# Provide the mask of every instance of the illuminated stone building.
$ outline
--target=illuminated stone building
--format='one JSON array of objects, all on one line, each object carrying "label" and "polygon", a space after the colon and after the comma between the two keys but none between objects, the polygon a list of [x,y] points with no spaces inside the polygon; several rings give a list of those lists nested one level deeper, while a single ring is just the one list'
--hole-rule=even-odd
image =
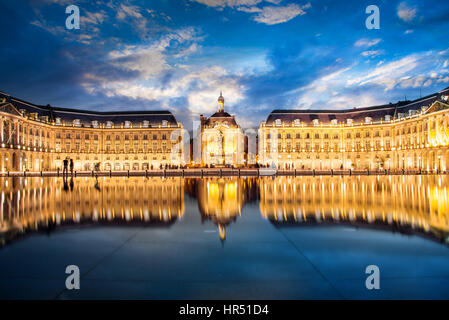
[{"label": "illuminated stone building", "polygon": [[213,165],[217,166],[234,165],[244,165],[244,158],[245,154],[244,145],[244,136],[241,127],[237,124],[234,116],[232,116],[224,110],[224,98],[221,93],[218,99],[218,111],[208,118],[201,116],[200,119],[201,122],[199,131],[201,144],[200,157],[201,165]]},{"label": "illuminated stone building", "polygon": [[29,171],[52,170],[62,167],[62,160],[68,157],[74,160],[75,170],[92,170],[99,161],[101,170],[142,170],[156,168],[163,164],[181,165],[190,159],[184,159],[183,152],[182,133],[183,127],[169,111],[96,112],[36,105],[17,99],[5,94],[0,93],[0,171]]},{"label": "illuminated stone building", "polygon": [[274,110],[259,127],[259,163],[280,168],[311,169],[405,169],[446,170],[449,164],[449,97],[449,87],[435,94],[413,101],[405,101],[394,104],[363,108],[342,110]]}]

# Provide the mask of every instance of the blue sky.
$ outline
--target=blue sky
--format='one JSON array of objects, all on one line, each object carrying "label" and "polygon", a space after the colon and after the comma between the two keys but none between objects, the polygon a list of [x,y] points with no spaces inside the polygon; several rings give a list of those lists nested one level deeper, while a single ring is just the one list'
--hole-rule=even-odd
[{"label": "blue sky", "polygon": [[[146,110],[169,109],[189,129],[193,120],[198,120],[200,114],[211,115],[217,108],[216,100],[221,89],[226,100],[225,109],[235,115],[243,127],[257,126],[274,109],[336,109],[360,107],[417,98],[449,86],[449,1],[377,1],[203,0],[140,0],[116,1],[32,0],[26,1],[0,0],[0,69],[0,91],[39,104],[96,110]],[[80,8],[80,30],[65,29],[65,8],[72,3]],[[367,5],[377,5],[380,10],[380,30],[368,30],[365,26]]]}]

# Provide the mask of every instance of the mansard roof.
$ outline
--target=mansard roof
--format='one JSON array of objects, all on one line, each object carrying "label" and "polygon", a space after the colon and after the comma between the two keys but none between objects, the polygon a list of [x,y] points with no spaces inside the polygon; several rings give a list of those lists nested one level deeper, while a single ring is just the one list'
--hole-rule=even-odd
[{"label": "mansard roof", "polygon": [[6,103],[10,103],[19,111],[23,110],[27,113],[36,113],[40,117],[47,117],[51,121],[55,121],[58,117],[62,121],[70,124],[75,120],[79,120],[81,125],[87,126],[91,126],[91,121],[97,121],[100,123],[105,123],[109,121],[113,122],[116,126],[126,121],[130,121],[134,124],[142,123],[144,121],[148,121],[150,126],[155,127],[160,126],[163,120],[167,121],[167,125],[174,126],[179,125],[173,114],[169,111],[154,111],[150,110],[140,111],[115,111],[105,112],[54,107],[49,105],[46,106],[34,104],[11,96],[7,94],[0,92],[0,98],[6,99]]},{"label": "mansard roof", "polygon": [[425,97],[411,101],[402,101],[392,104],[392,103],[383,105],[360,108],[333,110],[322,110],[318,109],[312,110],[284,110],[278,109],[271,112],[267,118],[266,123],[268,125],[272,125],[277,119],[281,120],[284,124],[289,125],[297,119],[302,123],[309,124],[313,122],[316,119],[323,123],[328,123],[335,119],[339,122],[346,122],[347,119],[353,119],[354,122],[364,122],[366,117],[370,117],[374,121],[385,120],[385,116],[388,115],[393,119],[398,118],[403,114],[407,116],[412,109],[419,113],[423,107],[428,108],[436,101],[440,101],[442,97],[449,95],[449,87],[434,94],[429,95]]}]

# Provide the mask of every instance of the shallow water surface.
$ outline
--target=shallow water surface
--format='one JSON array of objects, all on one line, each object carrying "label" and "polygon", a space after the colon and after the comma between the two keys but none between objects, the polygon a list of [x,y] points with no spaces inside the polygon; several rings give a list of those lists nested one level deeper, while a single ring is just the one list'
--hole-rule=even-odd
[{"label": "shallow water surface", "polygon": [[[125,177],[103,178],[1,178],[0,230],[3,247],[0,251],[0,298],[67,298],[232,299],[373,298],[449,298],[449,249],[446,244],[449,230],[447,176],[387,176],[323,177],[206,178],[202,179]],[[81,290],[65,290],[65,267],[72,264],[79,266],[81,273]],[[365,267],[373,264],[379,266],[381,274],[381,290],[367,290],[365,286]]]}]

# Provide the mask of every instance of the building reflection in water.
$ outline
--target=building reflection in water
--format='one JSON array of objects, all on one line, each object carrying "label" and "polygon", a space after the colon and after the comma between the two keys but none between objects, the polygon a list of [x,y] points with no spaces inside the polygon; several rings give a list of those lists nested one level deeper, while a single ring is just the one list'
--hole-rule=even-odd
[{"label": "building reflection in water", "polygon": [[280,225],[285,224],[301,225],[309,223],[346,223],[391,229],[403,232],[423,232],[432,235],[440,240],[445,239],[449,232],[448,189],[449,176],[379,176],[345,177],[295,177],[261,178],[260,183],[260,209],[262,216],[270,220],[273,224]]},{"label": "building reflection in water", "polygon": [[219,229],[219,237],[223,242],[230,224],[237,221],[245,204],[259,200],[261,215],[277,226],[286,224],[298,226],[313,223],[335,223],[386,229],[403,232],[417,232],[422,235],[430,235],[441,240],[446,238],[449,233],[448,185],[449,176],[424,176],[300,177],[224,178],[208,177],[201,179],[165,178],[129,178],[123,177],[103,178],[80,178],[64,180],[60,178],[0,178],[0,239],[4,241],[29,231],[40,229],[50,231],[57,226],[86,223],[105,224],[134,224],[168,226],[174,223],[184,215],[184,192],[196,198],[202,221],[212,221]]},{"label": "building reflection in water", "polygon": [[203,222],[208,219],[218,226],[219,233],[219,237],[222,242],[226,239],[226,228],[230,223],[234,221],[241,215],[242,207],[246,202],[255,200],[254,195],[257,195],[257,180],[253,178],[244,179],[242,178],[215,178],[194,179],[189,179],[189,187],[191,195],[196,196],[198,200],[198,206]]},{"label": "building reflection in water", "polygon": [[16,178],[0,179],[1,186],[0,221],[0,233],[4,236],[3,240],[24,232],[45,228],[50,229],[59,225],[90,222],[101,224],[122,223],[130,224],[134,223],[163,226],[172,224],[184,215],[184,180],[180,178],[163,179],[159,178],[142,178],[130,179],[121,177],[119,178],[99,178],[98,180],[90,178],[65,179],[59,178]]}]

